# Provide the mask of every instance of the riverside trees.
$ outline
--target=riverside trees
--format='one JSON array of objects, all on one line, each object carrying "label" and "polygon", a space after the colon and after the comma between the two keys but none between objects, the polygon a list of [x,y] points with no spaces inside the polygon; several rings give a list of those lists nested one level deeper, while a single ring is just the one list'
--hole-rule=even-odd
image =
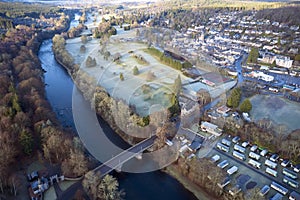
[{"label": "riverside trees", "polygon": [[106,175],[103,179],[101,179],[100,174],[92,171],[89,171],[85,176],[83,181],[83,185],[84,189],[92,199],[99,200],[121,200],[123,195],[123,191],[119,191],[119,185],[116,179],[110,175]]},{"label": "riverside trees", "polygon": [[[38,50],[40,43],[44,38],[53,35],[57,32],[65,29],[67,24],[66,16],[54,9],[55,10],[44,12],[45,15],[51,16],[52,20],[44,19],[51,21],[52,27],[45,28],[43,32],[38,30],[33,26],[18,25],[17,23],[4,34],[0,41],[0,141],[1,150],[0,153],[0,193],[5,194],[12,193],[10,194],[17,195],[19,184],[19,180],[15,173],[19,165],[14,165],[18,158],[24,158],[36,151],[38,147],[42,146],[40,141],[41,131],[41,127],[45,125],[47,120],[55,124],[56,120],[49,104],[45,98],[44,84],[42,76],[43,72],[40,66],[40,62],[36,54]],[[23,18],[29,15],[30,19],[34,21],[34,16],[40,17],[38,13],[46,10],[39,8],[34,5],[26,6],[23,4],[14,4],[13,11],[8,7],[12,6],[7,4],[7,8],[3,8],[4,3],[1,3],[1,10],[8,9],[7,14],[16,16],[17,18],[24,14]],[[23,10],[23,5],[27,10]],[[33,14],[32,9],[35,10]],[[3,14],[0,18],[4,17]]]}]

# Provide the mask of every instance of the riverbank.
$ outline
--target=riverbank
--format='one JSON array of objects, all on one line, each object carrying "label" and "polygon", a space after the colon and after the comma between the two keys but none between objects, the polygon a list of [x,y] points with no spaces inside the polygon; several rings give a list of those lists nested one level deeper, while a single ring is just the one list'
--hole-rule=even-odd
[{"label": "riverbank", "polygon": [[170,165],[164,169],[162,171],[168,174],[177,180],[187,189],[191,192],[200,200],[217,200],[217,199],[208,194],[205,190],[201,188],[187,178],[181,174],[180,173],[177,168],[178,166],[174,165],[176,164],[172,164]]},{"label": "riverbank", "polygon": [[[182,184],[182,186],[191,192],[199,199],[209,200],[214,198],[212,197],[206,192],[186,177],[180,174],[180,169],[174,165],[171,165],[164,170],[162,171],[174,178]],[[132,141],[128,140],[128,138],[124,138],[124,135],[123,136],[118,132],[120,132],[119,127],[114,124],[109,123],[109,121],[105,120],[114,131],[126,141],[131,144],[133,144]],[[68,69],[64,63],[60,61],[56,56],[55,58],[62,66],[68,70],[70,77],[73,74],[69,72],[72,71],[72,69]],[[82,85],[79,83],[83,81],[80,77],[76,76],[76,81],[73,82],[77,85]],[[114,101],[112,97],[108,96],[108,95],[103,89],[103,95],[105,95],[105,99],[106,98],[110,99],[106,101]],[[102,116],[101,113],[97,113],[105,119],[107,118],[107,115]],[[81,91],[85,93],[88,91],[86,90],[82,91],[82,87],[81,86]],[[109,117],[108,120],[112,120]],[[74,77],[71,78],[74,80]],[[128,137],[126,134],[125,136]],[[90,84],[89,87],[91,87]]]}]

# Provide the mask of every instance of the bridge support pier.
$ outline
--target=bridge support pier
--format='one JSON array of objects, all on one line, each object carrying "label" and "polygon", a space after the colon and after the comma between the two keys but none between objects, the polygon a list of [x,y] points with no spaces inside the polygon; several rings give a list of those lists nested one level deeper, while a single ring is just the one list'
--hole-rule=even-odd
[{"label": "bridge support pier", "polygon": [[136,155],[135,158],[139,160],[143,159],[142,158],[142,153],[140,153]]},{"label": "bridge support pier", "polygon": [[122,165],[119,166],[114,170],[117,171],[118,173],[122,172],[122,168],[121,170],[122,166]]}]

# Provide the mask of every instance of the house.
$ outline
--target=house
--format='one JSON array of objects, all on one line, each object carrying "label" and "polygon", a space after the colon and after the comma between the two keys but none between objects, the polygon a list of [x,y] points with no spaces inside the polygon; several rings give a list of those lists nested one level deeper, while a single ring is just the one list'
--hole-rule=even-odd
[{"label": "house", "polygon": [[275,60],[276,61],[276,65],[287,68],[291,68],[293,63],[293,59],[292,61],[289,57],[285,56],[277,56]]},{"label": "house", "polygon": [[274,77],[270,75],[263,73],[265,72],[257,71],[253,71],[247,75],[250,77],[260,79],[267,82],[270,82],[274,80]]},{"label": "house", "polygon": [[219,128],[218,127],[218,126],[209,122],[203,121],[202,120],[201,125],[200,127],[202,131],[210,133],[216,136],[220,136],[222,134],[222,130]]},{"label": "house", "polygon": [[219,107],[218,107],[216,111],[224,116],[227,115],[227,114],[231,109],[226,106],[227,105],[223,105]]},{"label": "house", "polygon": [[190,144],[189,149],[193,152],[195,152],[201,148],[201,143],[197,141],[194,141]]},{"label": "house", "polygon": [[192,112],[198,108],[198,104],[194,101],[188,100],[188,101],[187,103],[183,105],[182,114],[185,115],[186,115]]},{"label": "house", "polygon": [[276,55],[272,53],[266,52],[258,52],[260,53],[260,57],[258,59],[259,63],[260,62],[271,64],[276,60]]}]

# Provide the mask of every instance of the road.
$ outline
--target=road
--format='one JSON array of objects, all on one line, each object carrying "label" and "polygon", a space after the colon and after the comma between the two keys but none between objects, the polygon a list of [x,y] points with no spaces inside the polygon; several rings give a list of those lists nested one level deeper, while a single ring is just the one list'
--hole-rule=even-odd
[{"label": "road", "polygon": [[132,147],[124,151],[119,154],[93,170],[95,172],[100,172],[101,177],[105,176],[113,170],[121,166],[122,166],[122,164],[126,162],[137,155],[137,154],[142,152],[152,146],[157,136],[153,136],[150,138],[146,139]]}]

